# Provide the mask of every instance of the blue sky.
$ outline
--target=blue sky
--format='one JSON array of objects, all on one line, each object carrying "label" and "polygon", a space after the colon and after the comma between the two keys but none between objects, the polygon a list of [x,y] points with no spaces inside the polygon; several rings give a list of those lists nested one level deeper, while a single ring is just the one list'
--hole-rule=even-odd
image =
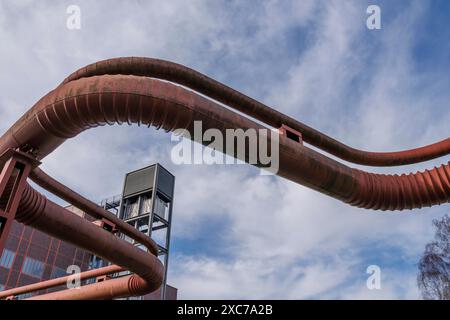
[{"label": "blue sky", "polygon": [[[119,56],[143,56],[167,59],[192,67],[354,147],[369,150],[395,150],[416,147],[449,137],[450,64],[450,3],[446,1],[238,1],[174,0],[170,1],[69,1],[0,1],[0,84],[3,89],[0,98],[0,129],[5,130],[42,96],[51,90],[71,72],[94,61]],[[426,243],[433,238],[432,220],[448,212],[448,206],[393,213],[383,213],[353,208],[303,187],[277,177],[259,176],[259,170],[246,166],[178,166],[170,162],[170,151],[173,146],[169,135],[152,129],[114,126],[90,130],[69,141],[44,160],[43,169],[95,201],[119,193],[124,173],[154,162],[160,162],[177,176],[169,282],[178,287],[180,298],[280,298],[295,299],[364,298],[413,299],[419,297],[416,284],[417,263]],[[371,3],[381,7],[382,30],[366,29],[366,8]],[[422,170],[449,160],[443,158],[421,164],[394,168],[363,168],[375,172],[400,172]],[[76,3],[81,9],[81,30],[66,29],[66,7]],[[366,268],[375,264],[382,268],[381,290],[368,290]]]}]

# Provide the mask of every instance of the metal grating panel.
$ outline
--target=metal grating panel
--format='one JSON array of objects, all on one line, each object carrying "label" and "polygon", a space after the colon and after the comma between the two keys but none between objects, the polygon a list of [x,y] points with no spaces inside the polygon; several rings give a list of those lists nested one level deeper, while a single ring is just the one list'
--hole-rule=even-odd
[{"label": "metal grating panel", "polygon": [[126,175],[125,182],[123,196],[127,197],[133,194],[141,192],[152,188],[154,180],[155,166],[144,168],[140,170],[136,171],[130,173]]},{"label": "metal grating panel", "polygon": [[174,176],[160,166],[159,165],[158,176],[158,190],[162,192],[164,194],[172,200],[173,196]]}]

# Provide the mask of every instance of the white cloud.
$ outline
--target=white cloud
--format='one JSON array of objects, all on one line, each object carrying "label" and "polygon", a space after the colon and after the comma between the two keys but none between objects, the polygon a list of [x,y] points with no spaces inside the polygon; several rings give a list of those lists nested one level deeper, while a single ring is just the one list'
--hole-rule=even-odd
[{"label": "white cloud", "polygon": [[[444,89],[447,81],[432,74],[418,75],[413,64],[411,52],[415,39],[409,35],[425,11],[420,2],[414,2],[410,10],[402,10],[376,37],[365,28],[365,6],[357,1],[267,1],[260,6],[236,1],[216,2],[195,0],[188,3],[184,1],[138,1],[125,5],[118,1],[79,1],[83,18],[81,31],[68,31],[65,27],[65,3],[54,5],[49,2],[0,2],[0,42],[5,45],[0,46],[0,84],[5,92],[0,99],[1,129],[5,130],[42,95],[54,87],[69,73],[81,66],[105,58],[129,55],[162,57],[194,67],[226,83],[350,144],[367,149],[409,148],[445,138],[450,115],[445,106],[449,97],[448,90],[438,91],[426,84],[431,82]],[[417,298],[414,274],[387,267],[383,291],[369,291],[365,286],[365,263],[390,263],[383,254],[395,247],[407,262],[418,256],[432,235],[431,218],[441,215],[446,207],[399,213],[379,213],[352,208],[326,196],[277,177],[258,176],[258,170],[242,166],[174,166],[169,159],[171,145],[167,134],[148,129],[122,126],[93,129],[66,143],[46,159],[43,166],[48,172],[94,200],[120,192],[123,173],[158,160],[175,174],[177,180],[174,217],[174,246],[186,240],[201,246],[204,239],[217,248],[217,254],[177,252],[170,262],[170,282],[177,287],[182,298]],[[429,167],[428,164],[403,168],[375,170],[393,172]],[[210,223],[214,218],[224,222],[218,230],[211,230]],[[367,251],[376,253],[375,258],[367,255]],[[440,111],[439,120],[433,115]]]}]

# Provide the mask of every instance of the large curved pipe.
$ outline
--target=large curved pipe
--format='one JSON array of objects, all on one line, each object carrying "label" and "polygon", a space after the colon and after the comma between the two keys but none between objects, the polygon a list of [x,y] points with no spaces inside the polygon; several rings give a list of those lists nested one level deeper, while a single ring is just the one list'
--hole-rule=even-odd
[{"label": "large curved pipe", "polygon": [[[66,285],[67,281],[71,281],[73,279],[73,275],[69,275],[61,277],[44,281],[23,286],[2,291],[0,291],[0,299],[2,299],[27,293],[53,288],[59,286]],[[80,281],[96,277],[124,271],[123,268],[116,265],[110,265],[102,268],[94,269],[79,273],[78,278]]]},{"label": "large curved pipe", "polygon": [[163,277],[163,266],[159,259],[154,255],[142,250],[130,243],[118,238],[113,234],[80,217],[52,202],[28,185],[25,189],[15,217],[18,222],[28,225],[56,238],[60,239],[97,255],[104,259],[122,267],[135,273],[137,278],[141,279],[145,285],[145,290],[150,293],[160,287]]},{"label": "large curved pipe", "polygon": [[316,130],[233,89],[190,68],[171,62],[157,59],[136,57],[128,57],[104,60],[94,63],[78,70],[65,79],[62,85],[74,80],[100,75],[115,74],[144,76],[162,79],[183,85],[225,104],[273,127],[277,128],[286,125],[297,131],[301,132],[303,139],[308,143],[342,159],[354,163],[373,166],[393,166],[411,164],[421,162],[450,154],[450,138],[425,146],[409,150],[394,152],[368,152],[350,147]]},{"label": "large curved pipe", "polygon": [[117,229],[134,240],[144,245],[156,256],[158,252],[158,248],[156,243],[152,239],[129,224],[118,218],[118,217],[77,193],[48,175],[37,166],[30,174],[31,179],[40,186],[53,194],[66,201],[90,215],[98,219],[106,219],[114,224]]},{"label": "large curved pipe", "polygon": [[[25,147],[35,152],[38,159],[42,159],[66,140],[89,128],[101,125],[117,123],[141,123],[170,131],[179,128],[185,128],[193,133],[194,120],[201,120],[204,129],[215,128],[225,133],[226,129],[263,129],[263,126],[189,90],[171,83],[145,77],[124,75],[104,75],[100,76],[85,77],[67,82],[45,96],[12,126],[0,139],[0,153],[9,148]],[[450,171],[449,164],[434,169],[407,175],[386,175],[369,173],[348,167],[292,140],[282,137],[280,147],[280,168],[278,175],[359,207],[386,210],[397,210],[417,208],[449,202],[450,196]],[[225,149],[226,154],[231,151]]]},{"label": "large curved pipe", "polygon": [[83,286],[78,289],[71,289],[34,296],[25,300],[103,300],[108,300],[133,296],[145,295],[145,294],[149,293],[146,282],[141,278],[135,275],[131,275]]}]

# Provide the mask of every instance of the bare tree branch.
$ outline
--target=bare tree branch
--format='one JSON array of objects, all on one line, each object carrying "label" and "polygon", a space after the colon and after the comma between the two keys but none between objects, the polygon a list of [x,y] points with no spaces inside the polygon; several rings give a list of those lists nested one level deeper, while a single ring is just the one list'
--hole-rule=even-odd
[{"label": "bare tree branch", "polygon": [[446,215],[440,220],[434,220],[433,223],[436,229],[435,237],[434,241],[426,245],[425,251],[419,263],[419,273],[417,279],[418,285],[424,299],[439,300],[450,300],[450,217]]}]

